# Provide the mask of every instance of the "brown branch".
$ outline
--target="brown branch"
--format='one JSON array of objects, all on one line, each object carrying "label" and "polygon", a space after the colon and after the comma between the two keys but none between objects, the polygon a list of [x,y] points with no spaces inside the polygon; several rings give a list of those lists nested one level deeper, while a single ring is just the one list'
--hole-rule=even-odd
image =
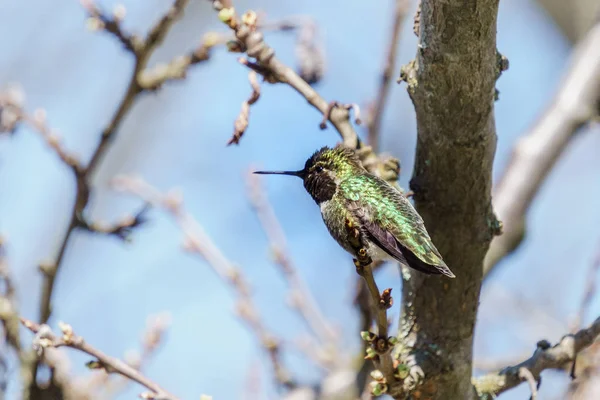
[{"label": "brown branch", "polygon": [[[81,225],[80,217],[88,203],[90,195],[89,181],[94,174],[100,160],[104,155],[119,128],[121,123],[133,104],[134,100],[142,90],[137,78],[140,71],[144,70],[149,58],[156,46],[162,39],[172,24],[175,18],[179,16],[188,1],[177,0],[168,12],[169,16],[163,17],[152,29],[146,40],[139,44],[132,45],[134,49],[133,53],[136,59],[135,66],[126,93],[110,121],[102,133],[101,140],[92,155],[90,161],[77,180],[77,193],[76,200],[67,232],[59,250],[53,270],[47,271],[46,278],[43,285],[40,309],[40,319],[42,323],[47,322],[51,314],[50,303],[56,275],[64,257],[69,240],[74,229]],[[91,0],[85,0],[83,4],[87,11],[94,17],[98,18],[98,15],[103,15]],[[102,28],[114,34],[114,30],[106,25]],[[119,21],[114,20],[118,28],[118,32],[122,32]],[[119,38],[125,34],[116,34]],[[164,31],[158,32],[158,27]],[[104,21],[109,17],[102,17]]]},{"label": "brown branch", "polygon": [[134,54],[137,54],[140,50],[141,46],[141,42],[139,38],[124,31],[121,26],[121,22],[125,15],[125,8],[121,5],[116,7],[112,16],[108,16],[97,7],[93,0],[80,0],[82,6],[88,14],[89,18],[87,22],[88,28],[93,31],[103,30],[111,34],[120,41],[123,46],[129,51]]},{"label": "brown branch", "polygon": [[574,362],[578,353],[592,344],[600,335],[600,317],[591,326],[576,333],[564,336],[557,345],[551,346],[544,341],[538,343],[538,347],[532,356],[528,359],[514,366],[508,367],[498,372],[482,376],[482,377],[473,378],[473,383],[480,397],[486,395],[494,397],[505,391],[517,386],[521,383],[529,379],[520,372],[524,369],[528,370],[535,381],[539,382],[542,371],[549,369],[564,369],[565,365]]},{"label": "brown branch", "polygon": [[27,319],[21,318],[22,324],[36,335],[33,343],[34,347],[41,355],[48,348],[69,347],[83,352],[95,358],[95,360],[87,364],[91,368],[103,369],[109,373],[116,373],[136,382],[150,390],[150,392],[146,392],[141,395],[142,398],[160,400],[177,400],[177,397],[165,390],[156,383],[122,361],[113,357],[109,356],[85,342],[82,337],[75,335],[71,326],[66,324],[61,324],[62,336],[58,336],[53,333],[49,326],[44,324],[40,325]]},{"label": "brown branch", "polygon": [[[228,142],[227,145],[238,144],[241,138],[247,129],[249,122],[250,106],[260,99],[260,87],[257,78],[257,73],[252,70],[248,73],[248,77],[252,90],[250,97],[242,103],[241,111],[240,112],[234,123],[234,134]],[[246,64],[248,60],[241,58],[239,63]]]},{"label": "brown branch", "polygon": [[399,46],[400,34],[406,14],[410,5],[410,1],[406,0],[396,0],[393,16],[393,22],[387,49],[386,54],[385,62],[381,78],[374,105],[369,111],[368,126],[368,142],[376,152],[379,147],[379,139],[381,124],[386,103],[390,90],[391,83]]},{"label": "brown branch", "polygon": [[335,345],[338,335],[323,315],[306,285],[299,275],[290,257],[287,249],[285,235],[282,228],[268,199],[259,176],[250,172],[247,179],[248,185],[248,197],[253,208],[267,237],[276,263],[287,282],[292,300],[292,304],[308,327],[321,342],[326,345]]},{"label": "brown branch", "polygon": [[13,348],[21,362],[25,361],[26,354],[22,347],[19,332],[19,321],[16,290],[10,272],[8,262],[6,258],[5,242],[4,238],[0,236],[0,322],[3,326],[4,330],[4,337],[7,343]]},{"label": "brown branch", "polygon": [[262,321],[252,298],[249,286],[240,269],[229,260],[225,256],[204,231],[197,221],[183,208],[183,201],[179,193],[173,192],[163,194],[140,178],[122,176],[114,179],[114,186],[117,190],[133,194],[152,205],[163,209],[170,214],[184,234],[184,249],[200,257],[212,268],[215,273],[235,291],[239,298],[237,307],[237,311],[241,319],[245,321],[262,346],[269,356],[276,380],[285,388],[291,389],[296,386],[289,373],[282,364],[280,353],[281,347],[279,341],[268,330]]},{"label": "brown branch", "polygon": [[[189,0],[175,0],[172,7],[168,11],[150,30],[150,32],[144,40],[125,34],[121,28],[120,23],[123,12],[116,13],[116,17],[110,18],[105,16],[94,4],[92,0],[83,0],[82,4],[93,19],[102,22],[95,26],[107,31],[116,36],[135,57],[135,63],[126,92],[107,126],[103,129],[99,143],[93,152],[88,165],[76,175],[77,186],[76,197],[67,230],[59,248],[55,263],[47,266],[43,271],[44,275],[40,304],[40,320],[42,324],[47,322],[51,314],[51,300],[56,278],[63,261],[69,241],[74,230],[81,225],[82,216],[90,198],[90,181],[94,175],[100,161],[105,154],[119,129],[122,122],[139,94],[143,92],[143,86],[139,85],[139,74],[146,69],[149,60],[155,49],[162,41],[175,20],[181,16]],[[31,381],[25,383],[25,398],[35,389],[37,372],[39,363],[36,361],[31,364],[31,370],[28,376]]]},{"label": "brown branch", "polygon": [[74,173],[75,177],[79,177],[83,174],[84,169],[77,157],[66,150],[61,142],[60,136],[58,132],[50,128],[47,124],[46,111],[42,109],[37,109],[32,116],[24,111],[23,105],[15,102],[9,93],[0,93],[0,108],[3,114],[8,113],[10,122],[5,122],[5,130],[14,129],[19,123],[23,123],[31,127],[33,131],[38,133],[46,143],[59,157],[62,162]]},{"label": "brown branch", "polygon": [[[327,113],[330,104],[324,99],[303,79],[289,67],[282,63],[275,55],[275,51],[264,42],[263,34],[257,30],[257,16],[252,10],[246,13],[239,19],[233,8],[228,7],[218,0],[211,0],[215,9],[219,12],[219,18],[232,29],[237,40],[241,43],[241,47],[249,57],[256,59],[257,63],[266,73],[265,77],[269,83],[281,82],[287,84],[304,97],[309,103],[323,114]],[[348,109],[336,107],[331,113],[328,119],[338,131],[345,144],[352,148],[356,148],[358,144],[358,137],[349,119]]]},{"label": "brown branch", "polygon": [[364,280],[371,296],[371,308],[377,324],[377,336],[375,337],[369,333],[367,341],[371,342],[371,347],[367,349],[367,358],[373,358],[376,367],[383,373],[386,390],[382,390],[382,393],[386,392],[388,387],[390,387],[396,383],[396,379],[394,375],[394,367],[391,352],[395,342],[388,337],[388,325],[387,310],[392,306],[393,302],[391,295],[391,289],[387,289],[380,293],[373,274],[373,265],[357,267],[357,272]]},{"label": "brown branch", "polygon": [[290,16],[280,21],[258,22],[258,27],[263,31],[297,31],[295,47],[294,47],[297,66],[296,67],[298,75],[309,84],[315,84],[321,80],[325,72],[325,58],[323,46],[318,40],[318,27],[314,19],[308,16]]},{"label": "brown branch", "polygon": [[[136,370],[141,371],[148,363],[157,350],[160,345],[164,340],[169,323],[169,314],[157,314],[149,317],[147,323],[142,339],[142,348],[141,352],[129,350],[123,358],[127,364]],[[79,382],[80,386],[95,389],[102,388],[102,398],[115,398],[119,392],[124,391],[131,382],[131,380],[124,378],[116,380],[110,380],[111,375],[103,371],[101,373],[84,378]]]},{"label": "brown branch", "polygon": [[168,63],[159,64],[153,67],[145,69],[139,73],[137,78],[140,87],[146,91],[155,91],[160,89],[166,82],[176,80],[182,80],[187,77],[187,73],[191,66],[201,63],[210,59],[210,53],[213,48],[219,45],[226,43],[229,38],[228,36],[212,32],[205,34],[202,43],[197,48],[186,55],[177,57]]},{"label": "brown branch", "polygon": [[526,135],[517,142],[506,170],[496,188],[493,195],[495,212],[502,225],[502,235],[494,238],[485,260],[484,274],[488,275],[500,260],[519,246],[525,234],[525,217],[528,209],[539,189],[574,135],[598,113],[598,105],[600,101],[600,24],[596,24],[582,41],[578,44],[571,57],[570,66],[552,103],[539,120]]},{"label": "brown branch", "polygon": [[125,241],[129,241],[133,230],[146,222],[146,213],[149,207],[145,206],[135,214],[125,216],[115,223],[109,224],[102,221],[98,221],[90,222],[81,216],[77,218],[76,227],[81,228],[92,233],[115,236]]}]

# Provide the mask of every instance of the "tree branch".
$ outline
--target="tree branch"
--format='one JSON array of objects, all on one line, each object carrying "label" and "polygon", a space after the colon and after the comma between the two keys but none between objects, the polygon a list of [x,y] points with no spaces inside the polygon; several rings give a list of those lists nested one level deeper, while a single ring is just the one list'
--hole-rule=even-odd
[{"label": "tree branch", "polygon": [[[250,106],[260,99],[260,87],[257,78],[257,72],[250,70],[248,77],[252,90],[252,91],[248,99],[243,102],[240,112],[234,123],[234,131],[233,135],[226,145],[238,144],[241,138],[245,132],[249,124]],[[238,60],[243,64],[247,63],[247,60],[243,59]]]},{"label": "tree branch", "polygon": [[[0,322],[3,326],[4,334],[4,338],[8,344],[16,353],[21,363],[26,362],[27,356],[22,346],[19,331],[19,322],[16,289],[13,282],[6,256],[5,243],[4,238],[0,236]],[[0,362],[6,362],[1,357]]]},{"label": "tree branch", "polygon": [[599,113],[600,95],[600,23],[594,26],[577,46],[572,55],[569,68],[552,103],[544,113],[541,118],[525,136],[519,140],[514,149],[509,164],[494,192],[494,208],[499,219],[502,223],[502,235],[494,238],[484,263],[484,274],[488,275],[499,261],[518,247],[525,235],[525,215],[539,189],[576,132]]},{"label": "tree branch", "polygon": [[[491,228],[494,218],[491,205],[492,167],[496,143],[494,112],[494,98],[497,73],[496,26],[498,0],[447,1],[421,0],[418,22],[419,43],[415,60],[402,68],[402,79],[408,83],[408,91],[415,107],[418,132],[415,164],[410,186],[414,193],[415,204],[436,246],[458,278],[451,281],[438,277],[427,277],[404,268],[402,274],[404,280],[403,289],[399,359],[415,371],[418,366],[425,376],[415,379],[419,392],[434,400],[454,398],[472,399],[474,395],[471,382],[473,336],[482,278],[482,262],[494,232]],[[397,398],[406,397],[406,393],[391,393]]]},{"label": "tree branch", "polygon": [[[101,138],[86,167],[77,169],[76,177],[77,185],[76,197],[67,230],[59,248],[55,264],[47,265],[42,271],[44,275],[40,305],[40,320],[42,324],[47,322],[51,314],[51,300],[56,278],[63,261],[69,241],[74,230],[78,227],[91,228],[91,223],[82,223],[84,211],[88,204],[91,190],[90,183],[101,159],[105,155],[121,124],[139,94],[143,92],[145,88],[140,82],[141,73],[147,68],[148,61],[156,48],[162,41],[175,20],[180,17],[189,0],[175,0],[172,6],[162,18],[150,29],[150,33],[142,40],[134,36],[124,33],[120,23],[124,15],[124,9],[119,7],[112,17],[105,16],[96,6],[92,0],[83,0],[82,4],[92,19],[91,28],[105,30],[118,38],[133,55],[135,59],[135,65],[125,94],[112,117],[102,132]],[[31,366],[31,371],[28,375],[31,381],[25,384],[25,390],[30,392],[35,389],[38,364],[36,360]],[[161,82],[154,81],[153,86],[159,87]],[[172,75],[164,74],[164,79],[170,79]],[[25,397],[29,396],[26,392]]]},{"label": "tree branch", "polygon": [[401,28],[411,2],[407,0],[396,0],[393,18],[393,23],[384,66],[375,102],[369,113],[368,126],[368,142],[376,152],[379,146],[379,139],[381,124],[386,103],[389,93],[399,45]]},{"label": "tree branch", "polygon": [[248,196],[251,204],[270,243],[271,250],[274,256],[275,261],[287,282],[289,288],[293,306],[309,328],[323,345],[331,345],[335,346],[338,333],[332,328],[316,303],[305,283],[300,277],[286,249],[285,236],[273,209],[267,198],[259,175],[248,173]]},{"label": "tree branch", "polygon": [[95,358],[98,361],[92,361],[88,363],[88,367],[94,369],[102,369],[109,373],[117,373],[148,388],[151,392],[142,393],[140,397],[150,400],[177,400],[177,397],[165,390],[156,383],[143,375],[137,370],[120,360],[107,355],[94,347],[86,343],[82,337],[75,335],[71,326],[66,324],[61,324],[62,337],[55,335],[47,324],[40,325],[27,319],[21,318],[22,324],[28,329],[37,335],[34,340],[34,347],[41,355],[48,348],[69,347],[83,352]]},{"label": "tree branch", "polygon": [[538,347],[532,356],[528,359],[519,364],[504,369],[498,372],[482,376],[483,377],[473,378],[473,383],[480,397],[485,398],[494,398],[501,393],[514,387],[527,380],[527,376],[519,372],[524,368],[529,371],[536,381],[540,381],[542,371],[549,369],[563,369],[567,363],[573,363],[578,353],[592,344],[600,335],[600,317],[591,326],[576,333],[567,335],[562,338],[559,343],[551,347],[545,340],[538,343]]},{"label": "tree branch", "polygon": [[[142,348],[141,352],[134,350],[128,350],[122,359],[131,367],[140,372],[146,366],[161,344],[164,342],[169,323],[169,315],[165,313],[150,316],[147,321],[147,325],[142,338]],[[104,371],[99,371],[99,373],[84,377],[77,380],[78,384],[91,390],[102,390],[102,398],[115,398],[121,392],[125,390],[132,381],[126,378],[117,377],[121,379],[110,379],[112,376]]]},{"label": "tree branch", "polygon": [[[275,51],[264,42],[263,34],[257,30],[258,24],[256,12],[250,11],[246,13],[239,19],[234,9],[225,5],[220,0],[211,0],[213,6],[219,13],[219,18],[231,28],[240,44],[240,49],[244,50],[249,57],[256,59],[258,67],[262,69],[266,80],[271,83],[286,83],[304,97],[309,103],[323,114],[327,115],[329,108],[329,103],[325,100],[303,79],[295,72],[275,57]],[[358,144],[358,136],[350,122],[348,109],[337,107],[331,110],[328,119],[339,132],[344,142],[348,147],[356,148]]]},{"label": "tree branch", "polygon": [[377,396],[386,392],[396,384],[396,380],[393,361],[391,353],[396,341],[396,337],[388,337],[388,326],[387,309],[391,308],[393,301],[391,294],[391,289],[387,289],[380,293],[373,274],[373,262],[370,265],[357,267],[357,272],[364,280],[371,297],[371,305],[372,313],[375,317],[377,328],[377,335],[374,335],[369,332],[365,335],[363,332],[363,339],[371,343],[371,347],[367,348],[367,354],[366,358],[373,359],[376,367],[380,370],[383,377],[377,380],[372,389],[372,393]]},{"label": "tree branch", "polygon": [[285,388],[292,389],[297,385],[282,363],[280,353],[281,347],[279,341],[266,328],[252,299],[250,288],[240,269],[224,256],[198,223],[183,207],[183,201],[179,193],[172,192],[163,194],[140,178],[122,176],[114,179],[113,184],[117,190],[135,195],[149,204],[163,209],[170,214],[182,231],[185,237],[184,248],[207,262],[214,272],[236,292],[239,298],[237,309],[238,314],[248,325],[270,358],[276,380]]}]

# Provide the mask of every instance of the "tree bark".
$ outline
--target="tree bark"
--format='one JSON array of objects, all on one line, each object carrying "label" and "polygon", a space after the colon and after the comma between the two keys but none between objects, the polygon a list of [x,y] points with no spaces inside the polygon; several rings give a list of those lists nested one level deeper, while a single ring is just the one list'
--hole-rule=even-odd
[{"label": "tree bark", "polygon": [[414,192],[415,204],[443,258],[456,275],[456,279],[423,276],[404,271],[403,308],[401,319],[401,338],[405,346],[404,358],[412,368],[419,367],[425,374],[423,385],[417,388],[429,399],[470,399],[476,396],[471,383],[473,335],[482,278],[482,263],[490,242],[499,227],[491,206],[492,166],[496,145],[494,112],[495,82],[500,73],[499,58],[496,48],[496,22],[499,0],[422,0],[420,5],[419,42],[416,59],[403,69],[403,79],[407,81],[409,93],[416,109],[418,133],[416,159],[410,187]]}]

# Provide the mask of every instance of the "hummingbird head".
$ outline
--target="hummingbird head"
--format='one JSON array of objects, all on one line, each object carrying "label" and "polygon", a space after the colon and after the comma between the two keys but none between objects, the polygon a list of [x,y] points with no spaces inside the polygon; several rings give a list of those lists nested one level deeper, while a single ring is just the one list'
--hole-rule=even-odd
[{"label": "hummingbird head", "polygon": [[364,171],[362,164],[353,150],[343,145],[338,145],[332,148],[326,146],[317,151],[307,160],[303,169],[296,171],[255,171],[256,174],[275,174],[296,176],[303,179],[305,189],[313,198],[317,204],[330,200],[336,192],[338,183],[347,176]]}]

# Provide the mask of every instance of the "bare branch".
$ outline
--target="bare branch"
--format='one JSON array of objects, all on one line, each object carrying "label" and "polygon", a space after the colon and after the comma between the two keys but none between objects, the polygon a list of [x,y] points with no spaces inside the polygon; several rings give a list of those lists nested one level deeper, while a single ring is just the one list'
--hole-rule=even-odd
[{"label": "bare branch", "polygon": [[318,27],[314,19],[308,16],[291,16],[279,21],[273,21],[265,22],[259,21],[258,26],[262,31],[297,31],[295,49],[295,53],[297,65],[297,74],[309,84],[315,84],[321,80],[325,72],[325,62],[324,49],[318,39]]},{"label": "bare branch", "polygon": [[545,179],[576,132],[599,113],[598,108],[600,101],[600,24],[596,24],[577,46],[571,58],[570,66],[560,86],[556,97],[541,118],[525,136],[519,140],[515,147],[509,164],[493,195],[495,212],[502,225],[502,235],[495,237],[486,256],[484,267],[484,274],[488,274],[502,258],[513,251],[520,243],[525,233],[525,216],[528,208]]},{"label": "bare branch", "polygon": [[167,12],[163,14],[163,15],[151,29],[145,39],[144,46],[144,52],[149,56],[162,42],[173,25],[183,14],[185,8],[189,2],[189,0],[174,0],[173,4]]},{"label": "bare branch", "polygon": [[[129,351],[124,355],[123,359],[128,365],[140,372],[148,363],[157,350],[160,345],[164,341],[170,319],[167,313],[158,314],[150,316],[147,321],[147,325],[142,338],[142,351]],[[112,376],[104,371],[81,380],[80,386],[95,389],[102,388],[102,398],[114,398],[130,384],[131,380],[120,377],[122,379],[108,379]]]},{"label": "bare branch", "polygon": [[210,53],[213,48],[224,43],[228,40],[227,36],[213,32],[205,33],[202,43],[197,48],[186,55],[177,57],[168,63],[162,63],[150,68],[146,68],[139,73],[137,78],[139,86],[144,90],[149,91],[158,91],[167,81],[186,79],[187,73],[191,66],[201,63],[210,59]]},{"label": "bare branch", "polygon": [[[250,106],[260,99],[260,87],[257,78],[257,73],[251,70],[248,75],[249,82],[252,88],[252,92],[249,98],[242,103],[241,111],[240,112],[234,123],[234,131],[233,135],[226,145],[238,144],[241,138],[247,129],[249,122]],[[245,64],[248,60],[241,58],[239,63]]]},{"label": "bare branch", "polygon": [[[126,93],[114,114],[102,133],[101,140],[94,151],[88,164],[77,178],[77,191],[76,200],[67,232],[59,250],[55,263],[52,268],[48,270],[43,284],[40,309],[40,319],[42,323],[48,321],[51,312],[50,303],[56,275],[61,264],[72,232],[76,228],[83,225],[89,227],[93,224],[82,221],[83,212],[88,203],[90,194],[89,180],[93,175],[100,160],[105,154],[119,127],[125,116],[132,106],[135,99],[143,90],[138,81],[138,74],[145,69],[148,61],[157,44],[162,40],[176,18],[180,16],[183,8],[188,1],[176,0],[173,6],[151,31],[146,40],[138,44],[132,39],[133,53],[136,59],[135,66]],[[82,4],[94,18],[100,18],[103,22],[111,19],[103,15],[101,11],[97,8],[92,0],[83,0]],[[128,37],[120,29],[120,25],[116,24],[114,29],[110,28],[109,32],[113,33],[118,37]],[[110,24],[105,24],[104,29],[109,29]]]},{"label": "bare branch", "polygon": [[24,110],[22,102],[15,102],[12,95],[8,91],[0,94],[0,108],[4,117],[9,119],[9,121],[5,121],[3,130],[14,130],[20,122],[29,126],[35,132],[39,134],[46,143],[58,156],[63,163],[78,177],[82,175],[84,169],[77,157],[66,150],[61,142],[60,136],[58,132],[50,128],[47,124],[46,111],[42,109],[37,109],[32,116]]},{"label": "bare branch", "polygon": [[146,222],[146,213],[149,207],[145,206],[134,215],[126,215],[114,224],[108,224],[102,221],[97,221],[91,222],[86,220],[83,216],[79,216],[76,223],[77,223],[76,227],[84,229],[88,232],[115,236],[125,241],[129,241],[133,230]]},{"label": "bare branch", "polygon": [[214,272],[236,292],[239,298],[237,309],[238,315],[245,321],[264,349],[269,355],[276,380],[285,388],[291,389],[296,386],[289,373],[283,366],[280,355],[280,343],[268,330],[265,326],[252,299],[249,286],[239,268],[233,265],[212,241],[199,224],[184,208],[181,194],[173,191],[164,194],[159,191],[140,178],[123,176],[113,179],[115,189],[135,195],[152,205],[164,209],[173,218],[184,234],[184,248],[188,251],[197,255],[207,262]]},{"label": "bare branch", "polygon": [[111,34],[120,41],[123,46],[133,54],[137,54],[140,50],[141,43],[139,38],[129,34],[124,31],[121,26],[121,22],[125,16],[126,10],[122,5],[116,7],[112,16],[108,16],[98,8],[94,1],[95,0],[80,0],[82,6],[89,15],[89,19],[87,23],[88,28],[92,30],[103,30]]},{"label": "bare branch", "polygon": [[335,344],[338,335],[325,318],[306,285],[299,275],[290,257],[287,249],[285,235],[282,228],[268,199],[259,176],[249,172],[247,180],[248,184],[248,197],[253,208],[256,213],[269,242],[275,261],[286,280],[290,291],[293,305],[308,327],[323,344]]},{"label": "bare branch", "polygon": [[140,397],[150,400],[177,400],[177,397],[165,390],[156,383],[122,361],[113,357],[109,356],[85,342],[82,337],[75,335],[71,326],[66,324],[61,324],[62,336],[58,336],[54,334],[48,325],[40,325],[27,319],[21,318],[22,324],[28,329],[36,334],[33,344],[35,349],[41,354],[48,348],[69,347],[83,352],[95,358],[95,361],[88,363],[88,367],[94,369],[103,369],[109,373],[116,373],[121,375],[146,387],[150,392],[143,393]]},{"label": "bare branch", "polygon": [[4,238],[0,236],[0,322],[4,328],[4,336],[7,342],[15,351],[22,363],[25,359],[26,355],[22,347],[19,332],[19,322],[16,290],[10,272],[8,262],[6,258],[5,242]]},{"label": "bare branch", "polygon": [[400,34],[410,3],[408,0],[396,0],[393,16],[393,22],[386,54],[385,62],[381,78],[374,105],[369,111],[368,126],[368,142],[376,152],[379,147],[379,137],[384,109],[389,93],[398,50],[400,38]]},{"label": "bare branch", "polygon": [[[391,294],[391,289],[387,289],[380,293],[373,274],[373,266],[371,262],[371,265],[363,266],[357,266],[357,272],[364,280],[371,296],[371,303],[372,313],[375,317],[378,329],[377,336],[373,337],[370,333],[366,335],[367,341],[371,342],[372,347],[367,349],[367,358],[373,359],[377,368],[380,370],[383,375],[386,389],[381,392],[387,392],[387,387],[391,387],[396,381],[394,374],[394,367],[391,352],[396,338],[392,337],[388,337],[388,326],[387,309],[391,308],[393,301]],[[374,390],[373,394],[378,395]]]},{"label": "bare branch", "polygon": [[539,381],[542,371],[549,369],[563,369],[567,363],[573,363],[578,353],[592,344],[600,335],[600,317],[591,326],[576,333],[567,335],[562,338],[559,343],[551,347],[546,341],[539,342],[536,350],[530,358],[514,366],[508,367],[498,372],[485,375],[481,377],[473,378],[473,384],[480,396],[487,395],[496,396],[503,392],[512,388],[529,379],[528,374],[524,375],[521,371],[525,369],[529,371],[535,382]]},{"label": "bare branch", "polygon": [[[77,185],[76,199],[72,210],[69,224],[63,240],[59,248],[55,263],[49,264],[43,269],[44,275],[40,304],[40,320],[43,325],[49,320],[51,313],[51,300],[56,278],[63,261],[72,232],[79,226],[85,225],[87,229],[93,225],[83,221],[82,217],[89,201],[90,195],[90,182],[101,160],[105,154],[138,95],[144,91],[144,87],[140,83],[140,73],[146,70],[148,62],[156,47],[161,43],[176,19],[180,17],[188,0],[175,0],[173,5],[151,30],[144,40],[125,34],[120,27],[120,21],[124,15],[124,9],[117,9],[113,17],[107,17],[97,8],[92,0],[83,0],[82,4],[94,19],[96,28],[104,29],[116,36],[135,57],[135,64],[125,93],[110,120],[102,132],[100,140],[92,155],[88,164],[76,175]],[[25,390],[24,397],[28,397],[31,390],[35,389],[38,364],[37,360],[31,364],[31,371],[27,375],[31,381],[24,384]],[[160,86],[160,83],[153,82],[153,86]],[[165,79],[171,78],[167,73]]]},{"label": "bare branch", "polygon": [[[303,96],[309,103],[323,114],[327,114],[329,105],[309,84],[290,68],[284,64],[275,57],[275,51],[264,42],[263,34],[257,30],[257,17],[255,12],[251,11],[244,14],[240,19],[236,14],[234,9],[225,5],[221,1],[212,0],[213,6],[219,13],[219,18],[233,30],[237,39],[249,57],[256,59],[258,65],[264,70],[265,79],[271,83],[281,82],[287,84]],[[349,120],[349,113],[347,109],[338,107],[333,110],[328,118],[338,131],[346,145],[352,148],[356,148],[358,143],[358,137]]]}]

